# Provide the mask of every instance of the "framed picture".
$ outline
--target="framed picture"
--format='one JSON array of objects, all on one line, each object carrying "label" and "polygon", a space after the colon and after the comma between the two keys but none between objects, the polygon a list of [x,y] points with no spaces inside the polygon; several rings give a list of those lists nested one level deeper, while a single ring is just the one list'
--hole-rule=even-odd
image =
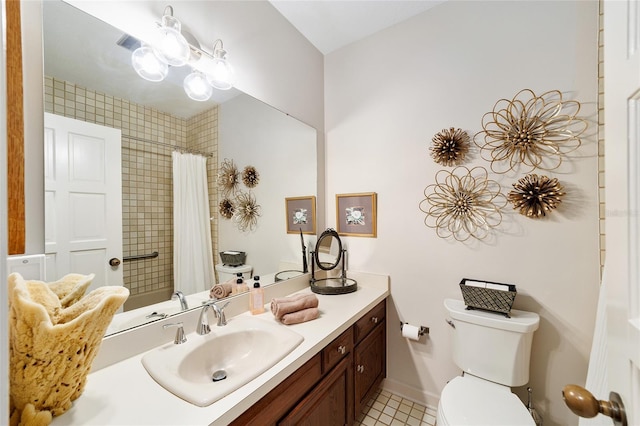
[{"label": "framed picture", "polygon": [[287,234],[294,234],[302,232],[304,234],[311,234],[315,235],[316,231],[316,200],[315,196],[306,196],[302,197],[293,197],[285,199],[285,205],[287,229]]},{"label": "framed picture", "polygon": [[349,236],[370,237],[376,238],[377,232],[376,225],[377,219],[376,215],[377,193],[356,193],[354,194],[336,194],[336,215],[337,231],[339,235]]}]

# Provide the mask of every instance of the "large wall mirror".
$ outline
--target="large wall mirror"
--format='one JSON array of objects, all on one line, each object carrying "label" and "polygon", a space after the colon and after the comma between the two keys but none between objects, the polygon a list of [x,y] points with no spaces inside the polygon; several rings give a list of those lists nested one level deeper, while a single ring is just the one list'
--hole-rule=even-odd
[{"label": "large wall mirror", "polygon": [[[251,265],[255,274],[268,277],[294,264],[302,264],[299,235],[286,235],[285,197],[317,195],[316,130],[309,126],[235,89],[215,92],[211,100],[204,102],[193,101],[186,96],[181,84],[189,69],[172,69],[168,78],[160,83],[146,82],[136,74],[130,63],[131,50],[122,46],[127,34],[62,1],[43,1],[43,29],[45,113],[117,129],[121,132],[120,161],[122,201],[122,255],[126,260],[121,265],[124,285],[132,292],[125,311],[169,300],[173,292],[172,151],[185,150],[204,154],[207,158],[214,265],[221,263],[217,252],[231,250],[247,252],[246,264]],[[240,231],[234,221],[224,218],[219,212],[220,192],[216,182],[218,167],[225,159],[232,160],[241,173],[245,166],[252,166],[259,172],[259,184],[251,190],[261,210],[255,229]],[[45,246],[49,252],[59,230],[54,205],[46,194],[45,199]],[[69,272],[88,273],[95,270],[82,270],[82,265],[70,271],[55,265],[55,255],[49,254],[47,260],[47,281],[56,279]],[[148,255],[158,251],[158,256],[134,260],[128,258]]]}]

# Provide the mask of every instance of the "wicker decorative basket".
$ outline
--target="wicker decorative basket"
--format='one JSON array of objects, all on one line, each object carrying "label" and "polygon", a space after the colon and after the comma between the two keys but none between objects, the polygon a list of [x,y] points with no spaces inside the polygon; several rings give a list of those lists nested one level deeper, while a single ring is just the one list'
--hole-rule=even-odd
[{"label": "wicker decorative basket", "polygon": [[517,293],[515,285],[467,279],[465,277],[459,284],[465,304],[467,305],[467,309],[478,309],[502,314],[509,317],[512,306]]},{"label": "wicker decorative basket", "polygon": [[239,251],[225,251],[223,252],[219,252],[220,257],[223,264],[229,266],[239,266],[244,265],[246,257],[246,253]]}]

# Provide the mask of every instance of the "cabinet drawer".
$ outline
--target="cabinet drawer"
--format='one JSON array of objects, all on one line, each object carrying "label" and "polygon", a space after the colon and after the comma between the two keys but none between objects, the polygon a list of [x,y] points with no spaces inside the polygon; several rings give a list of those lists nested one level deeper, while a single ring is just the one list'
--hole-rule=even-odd
[{"label": "cabinet drawer", "polygon": [[332,342],[325,347],[322,352],[323,366],[323,373],[327,372],[341,360],[345,356],[353,350],[353,332],[351,327],[350,327]]},{"label": "cabinet drawer", "polygon": [[359,320],[354,324],[354,338],[356,344],[362,340],[376,325],[382,322],[386,315],[386,298],[373,308]]}]

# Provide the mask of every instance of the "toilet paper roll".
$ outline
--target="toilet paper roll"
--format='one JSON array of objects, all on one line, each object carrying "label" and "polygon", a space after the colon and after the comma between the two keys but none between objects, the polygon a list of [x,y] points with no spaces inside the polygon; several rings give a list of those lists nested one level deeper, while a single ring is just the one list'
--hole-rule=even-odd
[{"label": "toilet paper roll", "polygon": [[403,324],[402,329],[402,336],[411,340],[419,340],[419,327],[409,324]]}]

